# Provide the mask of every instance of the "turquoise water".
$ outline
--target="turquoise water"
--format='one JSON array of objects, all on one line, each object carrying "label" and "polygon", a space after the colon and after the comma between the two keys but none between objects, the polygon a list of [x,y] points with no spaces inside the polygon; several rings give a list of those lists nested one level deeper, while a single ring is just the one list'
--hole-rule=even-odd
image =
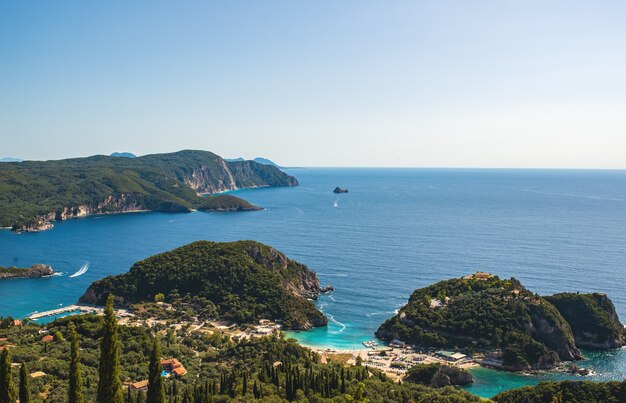
[{"label": "turquoise water", "polygon": [[476,368],[471,370],[474,377],[474,383],[464,389],[482,397],[489,398],[499,393],[508,389],[530,385],[534,385],[542,381],[581,380],[594,380],[598,381],[619,380],[626,378],[626,349],[620,349],[606,352],[598,352],[584,351],[585,360],[578,362],[579,366],[592,370],[592,374],[587,376],[572,375],[563,373],[547,372],[543,372],[537,375],[527,375],[507,372],[484,368]]},{"label": "turquoise water", "polygon": [[[78,219],[56,224],[52,231],[17,235],[0,230],[0,265],[29,266],[34,263],[47,263],[67,275],[42,279],[0,281],[0,315],[21,316],[74,303],[93,280],[127,271],[134,261],[201,239],[222,241],[254,239],[274,246],[317,271],[323,284],[333,284],[337,290],[317,303],[330,319],[329,327],[295,335],[305,344],[341,348],[360,348],[362,341],[372,339],[375,328],[403,304],[415,288],[482,269],[506,277],[515,276],[534,292],[549,294],[561,291],[608,292],[622,317],[626,317],[626,183],[626,171],[466,170],[406,169],[295,169],[289,171],[299,179],[301,187],[245,190],[237,194],[267,209],[259,212],[224,214],[195,212],[188,214],[143,213]],[[534,382],[538,379],[480,370],[471,392],[487,395],[500,385]],[[598,379],[622,379],[626,376],[625,357],[619,352],[597,357]],[[89,262],[89,270],[79,277],[68,277]],[[348,187],[349,194],[332,194],[335,186]]]}]

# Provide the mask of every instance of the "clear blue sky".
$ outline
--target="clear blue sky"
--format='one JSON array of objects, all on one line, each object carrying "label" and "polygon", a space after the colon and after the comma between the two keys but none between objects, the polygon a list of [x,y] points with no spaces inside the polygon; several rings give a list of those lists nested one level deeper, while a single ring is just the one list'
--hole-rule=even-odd
[{"label": "clear blue sky", "polygon": [[49,159],[124,151],[142,154],[191,148],[209,150],[226,157],[266,156],[284,165],[324,166],[575,167],[626,168],[626,1],[477,0],[387,1],[150,1],[1,1],[0,6],[0,156]]}]

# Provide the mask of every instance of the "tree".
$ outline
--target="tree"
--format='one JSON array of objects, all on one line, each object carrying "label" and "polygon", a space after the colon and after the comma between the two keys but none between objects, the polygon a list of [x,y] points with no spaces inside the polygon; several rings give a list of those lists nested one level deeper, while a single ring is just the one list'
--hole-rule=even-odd
[{"label": "tree", "polygon": [[71,321],[69,326],[71,343],[70,354],[69,384],[68,397],[68,403],[84,403],[83,391],[82,372],[81,374],[78,340],[78,335],[74,323]]},{"label": "tree", "polygon": [[104,334],[101,341],[100,350],[99,377],[96,400],[97,403],[123,403],[123,393],[120,378],[119,349],[119,342],[117,324],[117,320],[114,313],[113,304],[114,300],[113,295],[110,294],[107,300],[107,304],[105,312]]},{"label": "tree", "polygon": [[164,403],[165,401],[164,387],[161,372],[161,354],[160,347],[157,335],[155,335],[153,342],[153,346],[150,358],[149,367],[149,380],[147,398],[147,403]]},{"label": "tree", "polygon": [[15,403],[16,397],[16,393],[15,386],[13,383],[11,369],[11,362],[8,350],[6,347],[2,352],[0,356],[0,403]]},{"label": "tree", "polygon": [[19,399],[20,403],[30,403],[30,394],[28,384],[28,372],[25,364],[23,362],[20,368]]},{"label": "tree", "polygon": [[242,395],[246,396],[248,387],[247,377],[247,373],[245,370],[243,373],[242,390]]}]

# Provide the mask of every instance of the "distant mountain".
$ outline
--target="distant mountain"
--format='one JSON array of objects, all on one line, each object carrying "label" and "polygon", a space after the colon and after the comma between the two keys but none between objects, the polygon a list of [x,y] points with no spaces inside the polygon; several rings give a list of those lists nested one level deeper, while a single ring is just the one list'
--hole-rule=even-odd
[{"label": "distant mountain", "polygon": [[253,160],[253,161],[263,165],[268,165],[278,167],[280,166],[268,159],[260,157],[258,157]]},{"label": "distant mountain", "polygon": [[202,195],[246,188],[299,185],[297,180],[273,166],[262,165],[252,161],[236,162],[227,162],[217,155],[206,151],[185,150],[173,153],[147,155],[135,158],[119,158],[101,155],[90,157],[51,161],[27,161],[17,164],[0,164],[0,227],[10,226],[16,231],[37,231],[50,228],[53,221],[57,221],[95,214],[106,214],[144,210],[174,212],[190,211],[201,206],[206,200]]},{"label": "distant mountain", "polygon": [[115,152],[109,155],[112,157],[116,157],[133,158],[137,158],[137,156],[135,154],[127,152]]},{"label": "distant mountain", "polygon": [[[253,161],[259,164],[264,165],[273,166],[278,168],[282,168],[282,167],[270,160],[266,158],[261,157],[257,157],[252,160]],[[238,158],[228,159],[224,159],[228,162],[241,162],[246,161],[244,158],[240,157]]]},{"label": "distant mountain", "polygon": [[23,162],[24,160],[19,158],[7,157],[2,157],[1,159],[0,157],[0,162]]}]

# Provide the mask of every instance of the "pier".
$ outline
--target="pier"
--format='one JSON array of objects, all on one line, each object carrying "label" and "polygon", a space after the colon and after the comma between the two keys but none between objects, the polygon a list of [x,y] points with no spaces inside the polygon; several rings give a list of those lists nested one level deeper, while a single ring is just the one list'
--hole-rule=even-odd
[{"label": "pier", "polygon": [[46,311],[31,314],[28,318],[32,320],[37,320],[46,317],[58,315],[65,313],[75,312],[86,313],[91,313],[98,314],[104,312],[104,308],[92,306],[75,304],[64,307]]}]

